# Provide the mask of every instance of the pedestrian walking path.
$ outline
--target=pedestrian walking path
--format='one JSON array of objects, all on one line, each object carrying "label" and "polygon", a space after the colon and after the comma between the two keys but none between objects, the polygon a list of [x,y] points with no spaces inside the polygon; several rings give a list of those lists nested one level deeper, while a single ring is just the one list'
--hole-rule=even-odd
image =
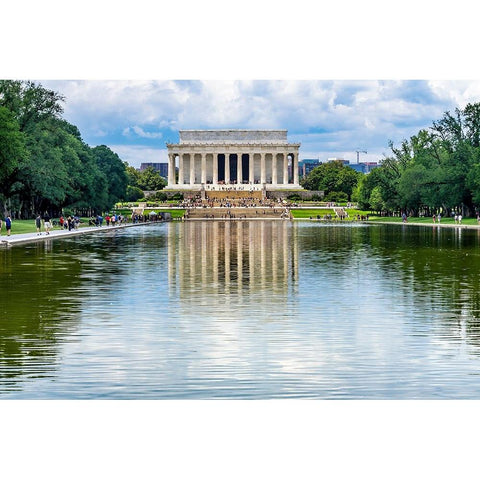
[{"label": "pedestrian walking path", "polygon": [[16,244],[28,243],[49,240],[61,237],[67,237],[95,233],[104,233],[115,230],[141,225],[145,225],[145,223],[139,223],[133,224],[125,224],[113,226],[91,227],[81,227],[77,229],[67,230],[53,230],[47,235],[44,231],[39,235],[35,232],[31,233],[4,235],[0,235],[0,247],[5,246],[10,246]]}]

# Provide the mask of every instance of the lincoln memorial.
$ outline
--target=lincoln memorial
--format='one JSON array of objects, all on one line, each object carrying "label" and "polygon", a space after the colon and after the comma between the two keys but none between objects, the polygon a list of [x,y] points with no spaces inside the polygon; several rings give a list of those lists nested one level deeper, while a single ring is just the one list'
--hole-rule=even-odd
[{"label": "lincoln memorial", "polygon": [[[289,143],[287,139],[287,130],[180,130],[179,135],[180,139],[178,144],[167,144],[168,154],[168,190],[219,190],[227,188],[238,190],[267,190],[300,189],[298,174],[299,143]],[[178,164],[178,179],[175,171]]]}]

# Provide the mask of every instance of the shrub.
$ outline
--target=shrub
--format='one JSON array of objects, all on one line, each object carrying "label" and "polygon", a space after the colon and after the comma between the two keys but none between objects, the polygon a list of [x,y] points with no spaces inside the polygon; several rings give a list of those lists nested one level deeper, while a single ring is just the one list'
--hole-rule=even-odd
[{"label": "shrub", "polygon": [[152,196],[151,194],[148,198],[149,201],[154,200],[152,201],[157,201],[162,202],[166,201],[168,197],[166,193],[161,191],[156,191]]},{"label": "shrub", "polygon": [[128,185],[126,191],[126,200],[130,202],[134,202],[138,200],[144,196],[143,192],[139,187]]},{"label": "shrub", "polygon": [[346,193],[342,192],[337,192],[333,191],[328,194],[324,199],[325,201],[330,202],[347,202],[348,200],[348,196]]},{"label": "shrub", "polygon": [[302,199],[302,198],[299,194],[295,193],[296,194],[291,194],[287,196],[287,199],[293,201],[301,201]]}]

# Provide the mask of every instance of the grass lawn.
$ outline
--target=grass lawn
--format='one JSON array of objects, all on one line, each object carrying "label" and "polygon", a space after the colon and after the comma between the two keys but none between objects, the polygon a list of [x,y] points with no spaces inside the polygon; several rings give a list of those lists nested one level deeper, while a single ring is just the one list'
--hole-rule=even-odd
[{"label": "grass lawn", "polygon": [[[318,209],[313,208],[311,209],[298,209],[292,208],[291,212],[294,219],[308,219],[311,217],[315,220],[318,214],[322,219],[324,215],[331,215],[332,219],[333,220],[337,218],[334,209],[324,209],[326,208]],[[345,209],[349,216],[343,221],[352,221],[356,215],[366,215],[370,213],[370,212],[353,209]]]},{"label": "grass lawn", "polygon": [[[23,220],[17,220],[13,219],[12,222],[11,234],[36,233],[35,219]],[[88,227],[88,218],[81,218],[80,227]],[[6,235],[5,223],[3,221],[1,235]],[[61,230],[60,226],[51,227],[51,231],[56,230]],[[45,229],[42,221],[41,233],[45,233]],[[58,219],[53,219],[56,220],[58,223]]]},{"label": "grass lawn", "polygon": [[[368,220],[373,222],[377,221],[402,223],[402,217],[383,217],[370,215]],[[408,217],[407,222],[414,223],[420,223],[433,225],[433,219],[430,217]],[[478,225],[476,218],[462,218],[462,225]],[[440,224],[454,225],[455,223],[454,218],[450,217],[451,218],[442,217]],[[439,222],[434,222],[437,224]]]},{"label": "grass lawn", "polygon": [[292,216],[297,219],[311,218],[309,217],[316,218],[318,214],[321,218],[325,215],[330,215],[335,218],[335,213],[333,209],[291,209]]},{"label": "grass lawn", "polygon": [[173,219],[182,218],[185,212],[185,209],[174,209],[156,208],[153,208],[149,209],[145,209],[143,214],[147,215],[152,211],[159,213],[163,212],[167,212],[171,214],[172,218]]}]

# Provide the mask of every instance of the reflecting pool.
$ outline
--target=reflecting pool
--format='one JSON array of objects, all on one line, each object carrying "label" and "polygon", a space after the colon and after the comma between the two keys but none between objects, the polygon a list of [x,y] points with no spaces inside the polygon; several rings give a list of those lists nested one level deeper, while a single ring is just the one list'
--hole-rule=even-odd
[{"label": "reflecting pool", "polygon": [[268,221],[196,221],[164,223],[0,249],[0,399],[259,399],[282,398],[351,399],[480,399],[480,230],[398,225],[348,225],[332,226],[310,222]]}]

